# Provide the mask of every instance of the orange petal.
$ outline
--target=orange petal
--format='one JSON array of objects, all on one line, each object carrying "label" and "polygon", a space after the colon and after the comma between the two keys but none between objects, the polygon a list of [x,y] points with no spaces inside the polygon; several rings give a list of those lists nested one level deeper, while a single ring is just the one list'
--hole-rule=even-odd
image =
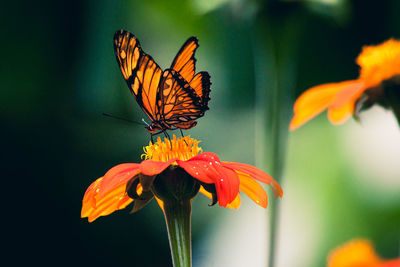
[{"label": "orange petal", "polygon": [[331,107],[328,109],[328,117],[329,121],[333,124],[340,124],[345,122],[354,112],[354,102],[350,101],[346,103],[346,104],[339,108],[335,108]]},{"label": "orange petal", "polygon": [[112,190],[116,187],[120,186],[121,184],[125,184],[133,177],[140,172],[139,168],[139,164],[133,163],[126,163],[124,164],[120,164],[110,169],[104,176],[104,178],[99,188],[100,193],[103,194],[110,190]]},{"label": "orange petal", "polygon": [[333,124],[340,124],[346,121],[354,112],[354,104],[357,98],[359,98],[362,93],[366,88],[364,82],[360,80],[351,81],[343,82],[345,86],[339,91],[337,93],[331,105],[328,109],[328,117],[329,121]]},{"label": "orange petal", "polygon": [[[227,208],[234,209],[238,209],[240,207],[241,201],[240,194],[237,194],[236,198],[230,203],[227,206]],[[212,200],[212,194],[205,190],[203,186],[200,186],[200,190],[199,192],[203,194]]]},{"label": "orange petal", "polygon": [[99,178],[90,186],[85,194],[82,205],[81,217],[88,217],[89,222],[91,222],[98,218],[98,217],[107,215],[117,210],[122,209],[129,205],[133,200],[129,198],[126,194],[126,184],[122,184],[107,192],[103,194],[100,193],[99,187],[101,186],[101,182],[104,181],[103,178]]},{"label": "orange petal", "polygon": [[220,206],[225,207],[230,203],[234,201],[239,191],[239,186],[240,182],[237,173],[230,168],[226,168],[220,161],[217,155],[213,153],[209,152],[204,152],[186,161],[177,160],[178,165],[181,167],[189,174],[193,177],[205,183],[211,183],[215,184],[216,191],[218,196],[218,202]]},{"label": "orange petal", "polygon": [[172,159],[166,162],[157,161],[149,160],[145,160],[140,163],[140,169],[143,174],[148,176],[152,176],[160,174],[162,172],[171,165],[172,162],[176,161],[176,157],[175,159]]},{"label": "orange petal", "polygon": [[274,193],[275,197],[280,196],[278,197],[282,197],[283,193],[282,189],[278,182],[277,182],[270,176],[268,174],[257,168],[248,164],[232,162],[223,162],[223,165],[230,168],[234,170],[238,173],[243,173],[263,183],[269,184],[271,187]]},{"label": "orange petal", "polygon": [[356,266],[371,267],[375,267],[379,266],[382,262],[376,253],[370,241],[362,239],[352,240],[337,248],[332,251],[328,256],[328,262],[327,267],[339,267]]},{"label": "orange petal", "polygon": [[88,217],[88,214],[89,216],[91,210],[95,207],[96,200],[95,195],[96,197],[97,192],[96,192],[98,188],[98,184],[102,181],[103,177],[101,177],[99,178],[89,186],[84,195],[84,197],[82,203],[81,218]]},{"label": "orange petal", "polygon": [[350,87],[353,88],[354,87],[360,86],[360,81],[356,80],[352,80],[336,83],[330,83],[316,86],[309,89],[302,94],[296,101],[294,105],[294,116],[290,124],[290,130],[293,130],[301,126],[308,121],[323,111],[331,105],[335,101],[339,102],[339,100],[336,100],[336,94],[341,91]]},{"label": "orange petal", "polygon": [[394,260],[389,260],[385,261],[377,267],[400,267],[400,259],[392,259]]},{"label": "orange petal", "polygon": [[340,84],[341,88],[336,94],[331,106],[336,109],[340,108],[346,104],[350,101],[354,102],[366,88],[365,85],[364,81],[357,79],[359,80],[352,80],[339,83],[337,84]]},{"label": "orange petal", "polygon": [[240,191],[241,191],[250,197],[255,203],[264,208],[266,208],[268,204],[268,201],[267,194],[261,185],[254,180],[248,175],[241,173],[237,173],[239,174],[240,184]]}]

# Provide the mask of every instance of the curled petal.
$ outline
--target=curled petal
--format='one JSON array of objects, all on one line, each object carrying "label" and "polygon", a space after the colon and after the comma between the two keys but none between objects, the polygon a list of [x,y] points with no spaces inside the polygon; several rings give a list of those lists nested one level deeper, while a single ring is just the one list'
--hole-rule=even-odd
[{"label": "curled petal", "polygon": [[148,176],[152,176],[160,174],[162,172],[171,165],[172,162],[176,161],[176,158],[175,158],[165,162],[149,160],[145,160],[140,163],[140,169],[141,173]]},{"label": "curled petal", "polygon": [[217,191],[219,205],[225,207],[230,203],[234,201],[239,191],[239,180],[238,175],[234,171],[229,168],[225,168],[221,163],[217,155],[213,153],[209,152],[205,152],[198,155],[186,161],[177,160],[178,165],[181,167],[193,177],[204,183],[214,183]]},{"label": "curled petal", "polygon": [[[241,201],[240,194],[237,194],[236,198],[230,203],[227,206],[227,208],[234,209],[238,209],[240,207]],[[209,192],[205,190],[203,186],[200,186],[200,188],[199,192],[201,193],[212,200],[212,194]]]},{"label": "curled petal", "polygon": [[214,160],[212,161],[220,162],[218,157],[216,154],[205,152],[194,157],[186,161],[177,160],[178,165],[182,168],[193,177],[205,183],[210,184],[215,182],[219,175],[215,168],[211,168],[212,164],[210,160],[210,155],[208,158],[203,156],[203,154],[211,154],[215,155]]},{"label": "curled petal", "polygon": [[229,168],[219,167],[220,178],[216,180],[215,184],[218,197],[218,201],[220,206],[225,207],[230,203],[234,201],[236,197],[239,193],[239,189],[240,181],[237,173]]},{"label": "curled petal", "polygon": [[140,172],[139,168],[139,164],[133,163],[126,163],[124,164],[120,164],[112,168],[105,174],[103,179],[99,188],[100,193],[103,194],[123,184],[126,184],[129,180]]},{"label": "curled petal", "polygon": [[222,164],[225,166],[234,170],[240,175],[240,173],[246,174],[252,178],[259,181],[270,185],[274,193],[275,197],[282,197],[283,193],[282,189],[278,182],[277,182],[270,176],[268,174],[257,168],[248,164],[232,162],[223,162]]}]

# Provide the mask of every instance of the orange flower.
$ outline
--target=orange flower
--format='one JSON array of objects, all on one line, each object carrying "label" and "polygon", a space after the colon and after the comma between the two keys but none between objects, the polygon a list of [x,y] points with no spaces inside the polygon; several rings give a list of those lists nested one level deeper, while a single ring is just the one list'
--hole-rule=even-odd
[{"label": "orange flower", "polygon": [[[248,164],[229,162],[221,162],[216,154],[209,152],[202,153],[202,149],[198,145],[199,141],[193,139],[188,136],[177,139],[175,135],[171,141],[166,139],[162,143],[160,137],[154,145],[150,142],[149,146],[144,147],[144,160],[140,163],[127,163],[118,165],[112,168],[102,177],[93,182],[86,191],[83,199],[81,217],[88,217],[89,222],[123,208],[134,202],[133,212],[139,210],[153,198],[153,186],[159,175],[170,173],[177,175],[187,175],[196,182],[198,191],[213,199],[213,204],[218,202],[221,207],[238,208],[240,204],[239,190],[246,194],[261,207],[267,208],[267,195],[262,186],[254,180],[269,184],[272,188],[275,196],[282,196],[283,192],[280,186],[274,179],[264,172]],[[161,207],[163,203],[156,197]]]},{"label": "orange flower", "polygon": [[353,240],[335,249],[329,254],[328,259],[327,267],[400,267],[400,259],[385,260],[380,258],[376,253],[370,241],[362,239]]},{"label": "orange flower", "polygon": [[[294,105],[294,116],[290,124],[290,130],[296,129],[326,109],[328,109],[328,118],[332,124],[339,124],[344,122],[353,114],[358,115],[358,111],[369,107],[376,103],[380,104],[385,107],[391,106],[396,115],[399,107],[392,104],[387,98],[399,98],[400,86],[399,78],[400,72],[400,41],[392,39],[376,46],[365,46],[356,61],[361,68],[359,78],[355,80],[324,84],[313,87],[304,92],[296,101]],[[390,81],[390,85],[384,84]],[[400,98],[395,101],[399,102]]]}]

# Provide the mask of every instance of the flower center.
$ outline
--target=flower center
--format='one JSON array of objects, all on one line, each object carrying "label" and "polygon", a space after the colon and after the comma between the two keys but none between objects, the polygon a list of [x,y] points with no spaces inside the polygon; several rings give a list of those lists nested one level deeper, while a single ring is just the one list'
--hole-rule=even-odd
[{"label": "flower center", "polygon": [[173,158],[177,158],[180,160],[187,160],[195,156],[203,151],[201,147],[198,147],[199,141],[188,136],[177,138],[174,133],[172,140],[169,140],[165,137],[163,142],[159,136],[156,141],[153,145],[151,141],[148,146],[143,147],[144,153],[141,157],[146,160],[150,160],[159,161],[165,162]]}]

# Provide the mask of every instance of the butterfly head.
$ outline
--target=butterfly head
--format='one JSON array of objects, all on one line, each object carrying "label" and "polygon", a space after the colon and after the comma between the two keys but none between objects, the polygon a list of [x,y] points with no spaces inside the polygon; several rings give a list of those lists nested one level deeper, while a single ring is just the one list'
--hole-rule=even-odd
[{"label": "butterfly head", "polygon": [[160,123],[156,122],[152,122],[151,124],[146,126],[145,128],[149,133],[153,134],[157,133],[161,131],[163,131],[167,128],[165,127],[163,127]]}]

